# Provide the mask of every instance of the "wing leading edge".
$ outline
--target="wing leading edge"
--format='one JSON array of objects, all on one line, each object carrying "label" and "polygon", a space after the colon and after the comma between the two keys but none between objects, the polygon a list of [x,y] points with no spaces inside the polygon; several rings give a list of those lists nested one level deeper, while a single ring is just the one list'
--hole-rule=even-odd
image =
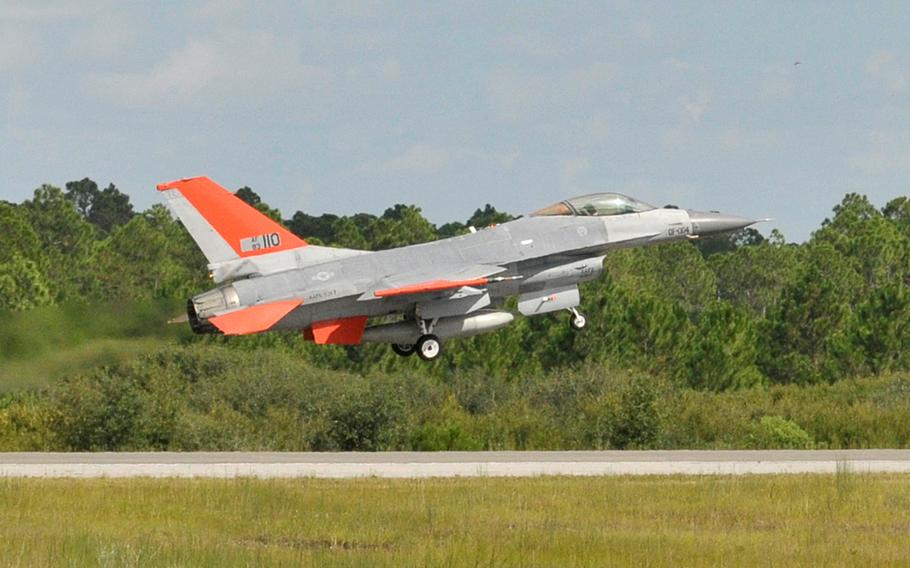
[{"label": "wing leading edge", "polygon": [[494,282],[512,278],[506,277],[495,278],[494,275],[504,272],[506,268],[490,265],[455,266],[439,267],[431,270],[388,276],[381,279],[372,286],[361,296],[359,300],[371,300],[433,293],[451,290],[455,290],[465,287],[482,287]]}]

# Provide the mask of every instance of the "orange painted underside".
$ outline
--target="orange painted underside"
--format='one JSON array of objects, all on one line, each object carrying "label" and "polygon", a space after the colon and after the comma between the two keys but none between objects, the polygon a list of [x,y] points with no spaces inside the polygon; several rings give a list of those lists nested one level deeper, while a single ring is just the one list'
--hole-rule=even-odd
[{"label": "orange painted underside", "polygon": [[[159,192],[176,188],[233,249],[241,257],[248,257],[302,247],[307,243],[230,192],[207,177],[195,177],[157,185]],[[281,244],[272,247],[243,251],[240,244],[243,239],[277,234]]]},{"label": "orange painted underside", "polygon": [[315,322],[304,332],[306,338],[311,340],[318,344],[356,345],[361,343],[362,338],[367,321],[367,316],[352,317]]},{"label": "orange painted underside", "polygon": [[257,333],[268,330],[290,312],[302,304],[302,300],[288,300],[259,305],[211,318],[207,320],[226,335],[241,335]]},{"label": "orange painted underside", "polygon": [[375,291],[374,294],[377,297],[391,297],[403,295],[433,292],[468,286],[482,286],[489,283],[489,278],[480,278],[465,280],[434,280],[406,286]]}]

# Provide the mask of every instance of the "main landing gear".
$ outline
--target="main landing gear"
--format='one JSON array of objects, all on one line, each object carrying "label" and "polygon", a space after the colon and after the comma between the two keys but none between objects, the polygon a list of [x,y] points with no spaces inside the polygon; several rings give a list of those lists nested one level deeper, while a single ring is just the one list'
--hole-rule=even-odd
[{"label": "main landing gear", "polygon": [[392,344],[391,347],[394,352],[399,355],[405,357],[409,356],[415,353],[415,345],[411,344]]},{"label": "main landing gear", "polygon": [[432,333],[436,320],[428,322],[422,319],[417,322],[419,332],[422,333],[415,344],[392,344],[392,349],[396,354],[406,357],[411,355],[416,352],[419,357],[425,361],[432,361],[438,358],[442,351],[442,347],[440,339]]},{"label": "main landing gear", "polygon": [[440,341],[438,337],[432,334],[425,334],[419,338],[416,344],[416,350],[419,357],[425,361],[430,361],[434,360],[440,355],[442,350]]},{"label": "main landing gear", "polygon": [[586,316],[573,307],[574,308],[569,308],[569,311],[572,315],[569,320],[569,324],[572,329],[576,331],[582,330],[586,325]]}]

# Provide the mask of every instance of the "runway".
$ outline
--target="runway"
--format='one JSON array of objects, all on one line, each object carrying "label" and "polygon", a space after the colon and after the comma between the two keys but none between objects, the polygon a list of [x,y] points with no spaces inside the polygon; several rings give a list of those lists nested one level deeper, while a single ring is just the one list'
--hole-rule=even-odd
[{"label": "runway", "polygon": [[553,475],[577,476],[618,475],[716,475],[834,473],[840,470],[861,473],[888,472],[910,472],[910,450],[867,450],[781,451],[585,451],[553,452],[411,452],[279,453],[275,452],[199,453],[152,452],[146,453],[0,453],[0,477],[64,477],[68,478],[131,477],[293,478],[298,477],[333,478],[375,477],[390,478],[463,477],[511,477]]}]

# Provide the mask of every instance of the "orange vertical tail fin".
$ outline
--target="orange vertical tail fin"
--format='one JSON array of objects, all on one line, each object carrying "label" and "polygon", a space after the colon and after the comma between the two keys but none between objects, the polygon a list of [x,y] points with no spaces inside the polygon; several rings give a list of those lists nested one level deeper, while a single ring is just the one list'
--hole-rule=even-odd
[{"label": "orange vertical tail fin", "polygon": [[249,257],[307,246],[306,242],[207,177],[195,177],[159,184],[156,189],[165,193],[169,204],[211,263]]}]

